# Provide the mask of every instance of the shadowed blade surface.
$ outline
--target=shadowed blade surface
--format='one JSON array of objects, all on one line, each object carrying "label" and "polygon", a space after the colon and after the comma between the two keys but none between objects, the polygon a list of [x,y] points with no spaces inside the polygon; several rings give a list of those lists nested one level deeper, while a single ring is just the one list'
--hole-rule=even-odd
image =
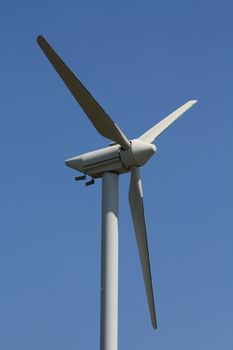
[{"label": "shadowed blade surface", "polygon": [[129,200],[131,211],[137,242],[138,248],[141,264],[145,286],[152,324],[156,330],[157,326],[155,311],[153,290],[151,273],[149,255],[147,237],[145,219],[144,214],[143,197],[142,188],[141,184],[140,171],[138,167],[131,167],[131,176],[129,194]]},{"label": "shadowed blade surface", "polygon": [[162,133],[172,124],[184,113],[196,103],[197,103],[197,100],[190,100],[172,113],[166,117],[150,129],[145,133],[139,137],[140,140],[151,143]]},{"label": "shadowed blade surface", "polygon": [[127,150],[130,146],[130,142],[128,140],[118,127],[93,97],[56,53],[48,43],[41,35],[37,39],[38,44],[66,85],[75,98],[94,126],[101,135],[116,142],[116,143],[121,145],[123,149]]}]

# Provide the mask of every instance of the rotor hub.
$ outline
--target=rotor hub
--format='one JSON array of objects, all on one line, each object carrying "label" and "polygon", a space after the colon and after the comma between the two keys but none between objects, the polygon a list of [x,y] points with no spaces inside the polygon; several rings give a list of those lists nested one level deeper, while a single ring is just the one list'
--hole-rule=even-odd
[{"label": "rotor hub", "polygon": [[131,141],[131,145],[130,148],[125,151],[124,150],[120,150],[120,157],[123,164],[126,168],[130,168],[132,166],[141,166],[145,164],[152,156],[156,151],[156,146],[153,144],[142,141],[138,139]]}]

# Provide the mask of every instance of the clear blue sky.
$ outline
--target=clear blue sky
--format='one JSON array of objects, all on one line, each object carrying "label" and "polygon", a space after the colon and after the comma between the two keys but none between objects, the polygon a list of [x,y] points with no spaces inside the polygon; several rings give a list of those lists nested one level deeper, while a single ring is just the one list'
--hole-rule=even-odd
[{"label": "clear blue sky", "polygon": [[142,170],[149,243],[159,329],[155,332],[151,327],[128,204],[129,175],[121,176],[120,205],[120,280],[119,303],[119,349],[233,350],[233,189],[232,185],[233,173],[232,157],[233,151],[233,42],[232,1],[99,1],[28,1],[5,1],[1,4],[0,21],[1,53],[0,57],[1,77],[1,125],[0,130],[1,178],[0,205],[1,209],[0,232],[0,350],[55,350],[99,349],[100,223],[100,180],[90,189],[74,181],[75,172],[64,166],[64,159],[109,144],[94,129],[41,52],[36,43],[37,34],[43,34],[126,134],[130,138],[135,138],[189,99],[198,99],[199,103],[157,140],[158,153]]}]

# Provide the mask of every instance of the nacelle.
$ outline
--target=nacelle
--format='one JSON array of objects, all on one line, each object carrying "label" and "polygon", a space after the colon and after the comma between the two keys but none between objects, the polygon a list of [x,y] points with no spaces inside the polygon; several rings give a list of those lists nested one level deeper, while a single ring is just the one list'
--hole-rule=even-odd
[{"label": "nacelle", "polygon": [[131,166],[140,166],[146,163],[153,154],[155,153],[156,149],[155,145],[151,144],[138,140],[133,140],[129,149],[125,151],[121,149],[120,145],[114,145],[94,151],[86,153],[82,155],[69,159],[65,161],[66,165],[88,175],[96,178],[101,177],[104,172],[110,171],[118,173],[123,173],[128,172]]}]

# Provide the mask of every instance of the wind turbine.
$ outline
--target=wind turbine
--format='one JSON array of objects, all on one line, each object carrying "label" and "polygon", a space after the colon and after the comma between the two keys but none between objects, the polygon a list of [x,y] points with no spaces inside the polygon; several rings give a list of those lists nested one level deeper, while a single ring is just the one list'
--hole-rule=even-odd
[{"label": "wind turbine", "polygon": [[135,232],[148,303],[152,327],[157,328],[151,272],[144,210],[140,168],[156,153],[156,147],[153,143],[160,134],[185,112],[197,102],[197,100],[190,100],[147,131],[137,139],[129,140],[120,129],[77,78],[42,36],[38,36],[37,41],[42,50],[98,132],[106,138],[114,142],[107,147],[100,149],[71,158],[65,161],[66,165],[81,172],[83,176],[76,177],[76,180],[84,180],[88,174],[93,179],[85,184],[92,185],[95,178],[102,178],[102,235],[101,258],[101,313],[100,350],[117,350],[118,314],[118,181],[119,175],[127,172],[131,173],[129,192],[129,201]]}]

